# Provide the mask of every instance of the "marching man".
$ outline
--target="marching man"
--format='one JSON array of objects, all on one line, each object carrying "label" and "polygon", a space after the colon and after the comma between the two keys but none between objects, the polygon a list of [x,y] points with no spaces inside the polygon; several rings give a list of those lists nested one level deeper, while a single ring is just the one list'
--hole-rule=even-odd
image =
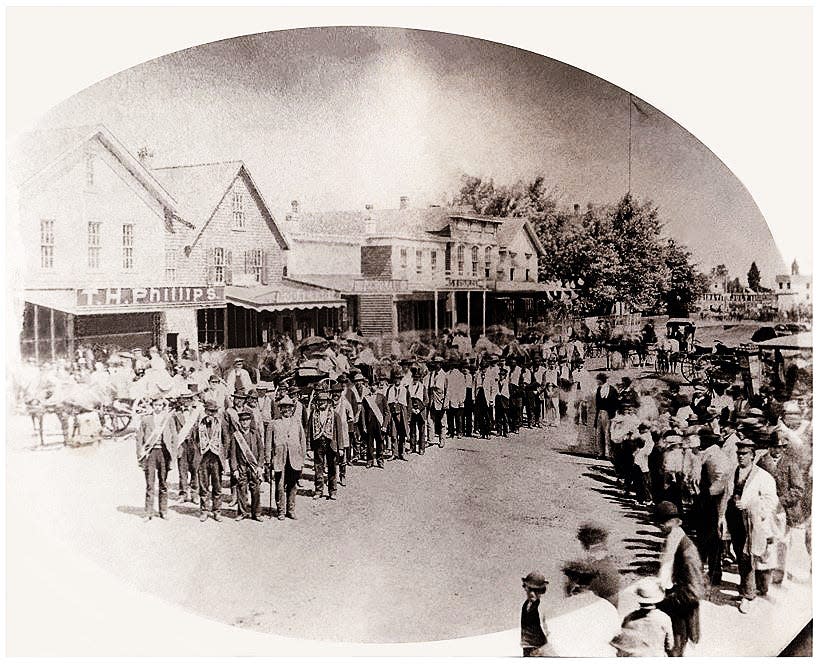
[{"label": "marching man", "polygon": [[[259,522],[260,486],[262,471],[259,459],[264,459],[264,445],[261,434],[252,425],[254,417],[253,413],[247,410],[242,410],[238,415],[239,427],[232,432],[233,442],[230,449],[230,464],[232,477],[238,485],[238,513],[236,519],[238,521],[249,518]],[[248,487],[250,495],[249,513],[248,514],[247,493]]]},{"label": "marching man", "polygon": [[193,403],[193,394],[187,390],[179,396],[181,405],[179,410],[175,413],[177,432],[178,449],[179,497],[187,502],[193,502],[192,494],[198,492],[198,469],[201,457],[198,447],[192,439],[192,432],[202,414],[202,406]]},{"label": "marching man", "polygon": [[177,437],[172,413],[165,409],[164,398],[156,397],[150,402],[154,412],[142,417],[136,433],[136,450],[138,462],[145,475],[146,482],[145,513],[143,520],[148,521],[152,518],[155,484],[158,478],[159,508],[159,518],[168,519],[167,477],[171,461],[177,458]]},{"label": "marching man", "polygon": [[225,452],[227,447],[226,442],[227,429],[221,417],[219,404],[214,400],[207,400],[204,406],[204,413],[193,430],[191,435],[193,443],[200,453],[199,472],[200,521],[205,522],[207,518],[206,502],[208,490],[211,494],[211,506],[214,520],[221,521],[220,508],[221,508],[222,474],[227,465]]},{"label": "marching man", "polygon": [[296,402],[286,394],[278,403],[281,417],[272,422],[270,439],[271,445],[267,459],[268,468],[272,469],[274,480],[277,515],[278,520],[282,520],[286,517],[296,520],[295,507],[298,482],[301,475],[306,453],[306,436],[300,419],[294,416]]}]

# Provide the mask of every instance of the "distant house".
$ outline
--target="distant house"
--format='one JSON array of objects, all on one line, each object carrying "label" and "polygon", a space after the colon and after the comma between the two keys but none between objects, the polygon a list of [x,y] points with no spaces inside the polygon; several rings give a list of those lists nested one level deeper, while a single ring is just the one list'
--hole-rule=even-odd
[{"label": "distant house", "polygon": [[777,299],[777,308],[780,313],[794,312],[798,315],[811,314],[812,306],[812,275],[801,275],[798,263],[794,260],[791,267],[791,273],[787,275],[776,275],[775,292]]}]

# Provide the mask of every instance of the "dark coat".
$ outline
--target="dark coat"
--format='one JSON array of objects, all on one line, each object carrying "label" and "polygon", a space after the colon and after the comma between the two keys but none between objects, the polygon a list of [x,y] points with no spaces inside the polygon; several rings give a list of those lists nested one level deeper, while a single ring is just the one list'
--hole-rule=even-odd
[{"label": "dark coat", "polygon": [[616,415],[619,407],[619,396],[616,388],[611,385],[609,391],[608,395],[605,399],[600,396],[600,392],[601,386],[598,385],[595,396],[595,400],[596,412],[598,413],[603,410],[607,411],[608,414],[611,419]]},{"label": "dark coat", "polygon": [[[250,428],[246,431],[240,433],[242,434],[260,469],[264,462],[265,447],[263,437],[255,428]],[[240,466],[245,466],[251,464],[246,458],[239,444],[235,440],[235,432],[231,435],[232,441],[229,452],[229,459],[230,467],[232,472],[237,472]]]},{"label": "dark coat", "polygon": [[[330,449],[337,452],[339,449],[343,449],[343,443],[340,437],[340,428],[348,424],[342,420],[341,415],[334,407],[330,406],[333,416],[333,421],[332,434],[330,438]],[[307,442],[311,449],[315,449],[316,442],[313,435],[313,420],[318,412],[318,408],[313,408],[307,423],[306,434]]]},{"label": "dark coat", "polygon": [[683,649],[688,640],[698,644],[700,635],[699,602],[704,597],[706,588],[701,560],[697,548],[685,533],[681,539],[674,556],[672,576],[673,588],[669,590],[664,600],[656,606],[667,613],[671,617],[677,649]]}]

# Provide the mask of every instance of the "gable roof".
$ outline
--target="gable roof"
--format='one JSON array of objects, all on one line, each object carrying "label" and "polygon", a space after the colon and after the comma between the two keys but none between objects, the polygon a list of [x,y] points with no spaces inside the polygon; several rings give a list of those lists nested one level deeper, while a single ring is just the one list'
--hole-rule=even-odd
[{"label": "gable roof", "polygon": [[199,230],[191,245],[196,245],[217,209],[238,177],[244,177],[249,188],[257,197],[261,204],[262,213],[268,226],[283,250],[289,247],[261,193],[243,162],[239,160],[189,165],[169,166],[154,168],[153,173],[169,190],[174,192],[180,202],[180,207]]},{"label": "gable roof", "polygon": [[545,250],[538,238],[533,228],[527,219],[520,217],[509,217],[504,219],[503,223],[499,225],[497,233],[498,244],[502,247],[508,247],[520,232],[525,232],[528,236],[539,256],[544,255]]},{"label": "gable roof", "polygon": [[190,223],[178,215],[178,202],[156,177],[133,155],[124,146],[103,124],[70,127],[35,131],[21,136],[10,148],[8,158],[9,170],[20,188],[25,186],[37,177],[42,177],[63,160],[83,147],[92,140],[98,139],[103,146],[117,158],[120,162],[161,205],[170,212],[173,219],[192,227]]}]

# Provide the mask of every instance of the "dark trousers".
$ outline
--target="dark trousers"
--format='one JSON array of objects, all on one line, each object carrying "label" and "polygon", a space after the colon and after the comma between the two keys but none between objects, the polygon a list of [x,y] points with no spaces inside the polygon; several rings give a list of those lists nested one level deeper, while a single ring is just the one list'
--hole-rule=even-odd
[{"label": "dark trousers", "polygon": [[302,471],[293,469],[287,461],[284,471],[278,471],[274,472],[275,491],[275,497],[278,516],[295,514],[295,506],[298,484]]},{"label": "dark trousers", "polygon": [[434,435],[442,437],[443,433],[443,422],[444,410],[439,410],[434,408],[430,408],[429,412],[433,422]]},{"label": "dark trousers", "polygon": [[463,432],[466,437],[471,437],[473,434],[474,412],[474,405],[473,392],[472,388],[467,388],[465,402],[464,400],[463,415]]},{"label": "dark trousers", "polygon": [[378,461],[380,463],[383,458],[383,435],[380,429],[375,429],[377,430],[367,432],[365,435],[365,440],[367,451],[367,458],[368,462]]},{"label": "dark trousers", "polygon": [[634,465],[633,470],[633,479],[634,489],[637,500],[645,502],[651,501],[652,497],[650,487],[650,474],[646,471],[643,472],[638,466]]},{"label": "dark trousers", "polygon": [[527,389],[525,392],[525,405],[527,421],[528,426],[539,426],[540,420],[540,401],[536,389]]},{"label": "dark trousers", "polygon": [[508,411],[509,407],[509,399],[506,397],[498,394],[495,398],[495,422],[498,433],[504,437],[508,435],[509,431]]},{"label": "dark trousers", "polygon": [[421,411],[422,412],[410,414],[410,438],[412,450],[418,453],[424,453],[426,444],[426,423],[425,412]]},{"label": "dark trousers", "polygon": [[701,560],[705,562],[708,568],[708,577],[712,587],[720,585],[722,581],[722,546],[718,531],[719,515],[719,504],[723,495],[712,496],[707,493],[700,496],[697,544]]},{"label": "dark trousers", "polygon": [[210,490],[212,502],[212,511],[217,514],[221,508],[221,498],[222,486],[221,479],[222,465],[218,456],[211,451],[207,451],[203,456],[200,462],[198,469],[200,508],[202,511],[206,511],[206,503],[208,490]]},{"label": "dark trousers", "polygon": [[346,447],[338,450],[338,477],[340,482],[345,482],[347,463],[348,465],[348,457],[350,452],[350,448]]},{"label": "dark trousers", "polygon": [[509,429],[513,432],[517,432],[521,424],[523,401],[523,394],[519,387],[514,385],[510,385],[510,396],[507,409],[506,410]]},{"label": "dark trousers", "polygon": [[492,430],[493,426],[491,410],[487,403],[484,391],[480,390],[477,395],[475,406],[475,426],[478,432],[481,436],[488,437]]},{"label": "dark trousers", "polygon": [[[247,464],[241,464],[237,470],[238,476],[238,514],[250,515],[254,517],[258,516],[260,501],[260,480],[251,466]],[[248,504],[247,494],[249,489],[250,499]]]},{"label": "dark trousers", "polygon": [[448,429],[447,434],[450,439],[463,434],[463,412],[462,408],[456,407],[449,407],[447,410],[447,419]]},{"label": "dark trousers", "polygon": [[406,426],[402,409],[396,409],[391,412],[392,421],[390,435],[391,450],[393,457],[401,458],[405,456]]},{"label": "dark trousers", "polygon": [[197,451],[193,443],[190,440],[183,442],[180,456],[178,460],[179,480],[179,489],[181,494],[185,494],[189,487],[194,493],[198,491],[198,463],[199,461]]},{"label": "dark trousers", "polygon": [[146,482],[145,505],[145,510],[146,514],[151,514],[153,510],[154,495],[156,483],[158,479],[159,508],[159,513],[164,514],[167,510],[167,479],[168,469],[164,449],[161,445],[151,450],[143,463]]},{"label": "dark trousers", "polygon": [[745,528],[743,514],[730,503],[727,510],[726,519],[737,561],[738,570],[740,577],[740,596],[752,601],[759,593],[763,596],[767,594],[773,570],[756,570],[751,554],[745,553],[745,546],[747,539],[747,532]]},{"label": "dark trousers", "polygon": [[327,438],[321,438],[313,441],[313,451],[315,479],[314,483],[315,489],[315,495],[319,496],[323,494],[324,480],[325,472],[327,477],[329,494],[331,497],[335,494],[337,489],[336,482],[336,469],[337,454],[331,447],[331,441]]}]

